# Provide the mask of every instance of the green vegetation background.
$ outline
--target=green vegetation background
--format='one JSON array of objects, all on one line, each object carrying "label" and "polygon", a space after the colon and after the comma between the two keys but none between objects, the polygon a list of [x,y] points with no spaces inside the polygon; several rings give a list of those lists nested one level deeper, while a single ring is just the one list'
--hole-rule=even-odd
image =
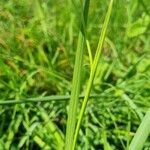
[{"label": "green vegetation background", "polygon": [[[77,149],[88,149],[92,150],[104,149],[107,142],[107,149],[110,145],[114,150],[118,149],[121,150],[127,148],[129,143],[141,121],[140,118],[147,111],[150,106],[150,32],[150,9],[149,0],[115,0],[108,31],[103,50],[103,53],[100,61],[92,90],[92,94],[96,94],[100,97],[90,99],[83,122],[78,141]],[[54,95],[70,95],[72,78],[77,41],[80,20],[81,4],[75,1],[59,0],[1,0],[0,3],[0,101],[12,99],[22,99],[34,97]],[[64,142],[68,105],[68,100],[54,101],[45,103],[13,105],[0,105],[0,149],[56,149],[61,148]],[[89,18],[87,28],[87,36],[92,51],[92,55],[94,56],[99,36],[109,1],[103,0],[91,0]],[[82,77],[82,95],[84,91],[89,76],[90,64],[88,53],[86,49],[84,57],[84,67]],[[149,138],[144,146],[150,146]]]}]

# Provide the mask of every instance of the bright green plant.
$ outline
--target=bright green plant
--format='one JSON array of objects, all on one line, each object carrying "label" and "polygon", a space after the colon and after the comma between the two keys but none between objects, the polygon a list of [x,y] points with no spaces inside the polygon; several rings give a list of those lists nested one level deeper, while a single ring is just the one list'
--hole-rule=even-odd
[{"label": "bright green plant", "polygon": [[86,36],[85,38],[86,32],[86,26],[88,14],[88,12],[90,0],[85,0],[83,5],[81,9],[83,9],[82,12],[81,16],[83,16],[83,18],[81,17],[82,18],[80,28],[78,40],[76,56],[74,71],[73,77],[72,90],[70,102],[69,107],[68,117],[66,133],[66,137],[65,148],[66,150],[70,150],[72,149],[74,133],[75,129],[76,121],[77,112],[80,90],[82,67],[83,57],[85,44]]},{"label": "bright green plant", "polygon": [[130,144],[129,149],[130,150],[141,150],[143,148],[144,144],[150,133],[150,108],[145,115],[141,123],[134,136]]},{"label": "bright green plant", "polygon": [[[150,56],[149,49],[150,38],[149,33],[150,15],[149,0],[122,0],[114,1],[109,26],[103,47],[103,51],[96,52],[99,41],[99,32],[104,33],[104,28],[103,24],[106,10],[110,0],[56,0],[0,0],[0,150],[6,149],[24,149],[28,150],[37,149],[61,150],[65,148],[65,143],[74,142],[71,148],[90,150],[100,149],[109,150],[147,149],[150,145],[149,128],[149,111],[147,111],[150,106]],[[74,100],[72,104],[73,108],[68,110],[68,104],[70,99]],[[98,61],[98,66],[94,68],[95,57]],[[66,128],[69,123],[71,128],[67,127],[67,140],[65,140]],[[94,76],[93,82],[89,81],[89,77]],[[100,58],[96,58],[98,53],[103,54]],[[73,70],[74,70],[73,84],[71,83]],[[67,120],[68,113],[70,116],[70,124]],[[89,16],[87,12],[90,5]],[[73,63],[76,56],[76,64]],[[77,129],[77,118],[79,120]],[[76,49],[79,52],[77,57]],[[79,106],[82,106],[82,113]],[[68,137],[72,137],[70,141]],[[76,134],[76,139],[73,138]],[[95,75],[93,75],[96,69]]]},{"label": "bright green plant", "polygon": [[108,24],[110,17],[112,9],[113,1],[114,0],[111,0],[105,20],[103,26],[101,33],[101,36],[100,36],[98,45],[94,59],[92,65],[89,79],[87,87],[85,94],[85,95],[82,105],[79,115],[79,116],[76,129],[74,138],[73,147],[72,149],[74,150],[75,148],[75,147],[77,140],[78,135],[81,124],[81,123],[85,110],[89,97],[92,86],[96,71],[98,65],[102,50],[104,41],[105,39],[106,32],[107,30]]}]

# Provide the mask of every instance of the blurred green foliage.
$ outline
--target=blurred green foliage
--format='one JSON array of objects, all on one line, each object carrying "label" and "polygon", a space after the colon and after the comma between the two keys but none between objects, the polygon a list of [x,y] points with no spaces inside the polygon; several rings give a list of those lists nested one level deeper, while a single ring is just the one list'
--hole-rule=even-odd
[{"label": "blurred green foliage", "polygon": [[[94,82],[92,92],[101,96],[98,98],[91,98],[88,105],[80,134],[77,148],[94,150],[102,149],[109,150],[111,146],[113,149],[126,149],[137,128],[141,121],[138,116],[137,111],[143,114],[147,111],[150,106],[150,33],[150,9],[149,0],[115,0],[108,31],[97,73]],[[69,95],[71,90],[71,85],[77,41],[79,26],[81,6],[80,1],[55,0],[1,0],[0,3],[0,100],[13,99],[19,99],[31,97],[53,95]],[[0,149],[60,149],[63,147],[66,124],[66,117],[69,103],[65,101],[48,103],[25,104],[10,106],[0,106]],[[101,28],[109,1],[101,0],[102,1],[95,0],[91,1],[89,17],[87,28],[87,36],[92,51],[92,55],[94,56],[98,41],[98,37],[101,31]],[[82,77],[82,93],[83,95],[89,74],[90,65],[88,53],[86,50],[84,57],[84,67]],[[126,100],[123,95],[131,100],[136,107],[136,111]],[[149,138],[145,145],[150,145]]]}]

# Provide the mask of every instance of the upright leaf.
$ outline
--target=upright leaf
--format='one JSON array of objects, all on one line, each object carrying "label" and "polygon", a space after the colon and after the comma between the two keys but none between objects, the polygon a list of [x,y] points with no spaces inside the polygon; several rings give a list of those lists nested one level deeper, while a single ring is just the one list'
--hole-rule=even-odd
[{"label": "upright leaf", "polygon": [[66,139],[65,146],[65,150],[70,150],[72,149],[74,133],[75,131],[76,120],[78,104],[80,91],[81,75],[82,68],[83,56],[85,44],[85,30],[88,14],[88,12],[90,0],[85,0],[84,3],[84,7],[81,16],[82,16],[82,20],[79,34],[77,48],[75,63],[75,65],[73,77],[72,89],[70,102],[69,107],[68,118],[67,122]]},{"label": "upright leaf", "polygon": [[101,35],[99,39],[99,41],[95,56],[91,69],[90,76],[87,87],[85,94],[85,95],[82,105],[79,115],[79,119],[78,120],[76,129],[75,134],[73,146],[74,147],[70,150],[74,150],[75,148],[75,147],[77,140],[78,135],[81,124],[81,123],[85,110],[88,100],[91,90],[93,82],[96,72],[99,61],[100,58],[103,45],[106,33],[106,32],[108,25],[112,9],[113,1],[114,0],[111,0],[109,6],[105,19],[102,30]]}]

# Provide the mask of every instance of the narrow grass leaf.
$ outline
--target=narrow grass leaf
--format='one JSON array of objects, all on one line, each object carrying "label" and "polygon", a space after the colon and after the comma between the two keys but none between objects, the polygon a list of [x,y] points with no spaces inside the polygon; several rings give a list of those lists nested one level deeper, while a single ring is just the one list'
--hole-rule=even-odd
[{"label": "narrow grass leaf", "polygon": [[90,76],[87,87],[85,95],[81,109],[79,114],[79,118],[77,124],[75,133],[73,146],[73,150],[75,149],[75,147],[77,140],[78,135],[81,124],[81,123],[85,110],[89,97],[93,82],[96,72],[98,64],[100,58],[103,45],[106,33],[106,32],[108,25],[112,9],[113,1],[114,0],[111,0],[109,6],[105,19],[102,30],[101,35],[99,39],[99,41],[95,56],[92,66]]},{"label": "narrow grass leaf", "polygon": [[[55,95],[53,96],[45,96],[43,97],[39,96],[41,97],[29,98],[25,98],[18,100],[13,99],[11,100],[0,100],[0,105],[5,105],[9,106],[17,104],[30,103],[36,103],[41,102],[45,103],[43,102],[59,101],[67,101],[69,100],[71,96],[69,95]],[[97,95],[93,94],[89,96],[91,97],[89,98],[96,98],[101,96],[99,95]],[[79,99],[81,99],[85,96],[83,95],[81,95],[80,94]]]},{"label": "narrow grass leaf", "polygon": [[137,131],[136,132],[136,133],[130,144],[129,149],[130,150],[142,150],[142,148],[144,144],[150,133],[150,109],[149,109],[143,119]]},{"label": "narrow grass leaf", "polygon": [[80,29],[78,41],[77,48],[76,56],[75,65],[73,77],[73,81],[72,88],[71,97],[69,107],[68,117],[67,124],[66,135],[65,150],[71,150],[73,144],[73,140],[75,128],[76,122],[77,111],[79,98],[81,78],[82,64],[83,60],[83,56],[85,44],[85,25],[87,21],[88,13],[89,6],[90,0],[86,0],[84,2],[84,6],[83,13],[82,15],[84,20],[82,21],[81,25],[81,29]]}]

